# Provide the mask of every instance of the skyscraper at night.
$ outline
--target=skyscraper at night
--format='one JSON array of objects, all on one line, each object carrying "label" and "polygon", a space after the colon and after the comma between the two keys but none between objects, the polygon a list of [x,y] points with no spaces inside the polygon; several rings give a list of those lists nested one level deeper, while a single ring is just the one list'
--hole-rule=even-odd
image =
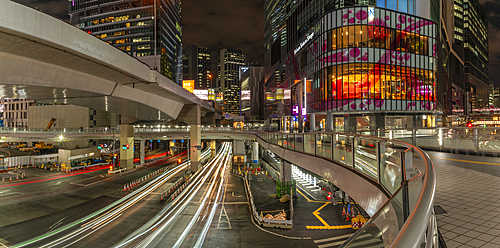
[{"label": "skyscraper at night", "polygon": [[133,56],[137,57],[156,69],[177,83],[182,82],[182,39],[181,16],[181,5],[180,0],[160,0],[128,1],[108,0],[102,1],[80,0],[68,1],[70,20],[72,24]]},{"label": "skyscraper at night", "polygon": [[359,0],[349,1],[345,0],[295,1],[265,0],[265,7],[265,117],[278,122],[283,129],[301,130],[306,122],[314,122],[313,126],[318,128],[353,131],[358,130],[431,126],[436,126],[440,120],[440,106],[436,92],[439,87],[438,74],[438,53],[440,26],[440,0]]},{"label": "skyscraper at night", "polygon": [[218,72],[219,90],[223,95],[223,109],[225,113],[240,115],[240,96],[241,86],[239,80],[240,67],[245,65],[246,61],[246,57],[241,50],[231,49],[221,49],[218,59]]},{"label": "skyscraper at night", "polygon": [[212,81],[211,62],[211,50],[207,48],[199,47],[194,45],[190,45],[183,49],[183,80],[195,80],[195,89],[205,89],[212,88],[211,81]]},{"label": "skyscraper at night", "polygon": [[489,95],[494,87],[489,82],[488,43],[488,26],[486,17],[478,0],[470,0],[466,1],[458,0],[454,0],[454,22],[455,26],[454,31],[454,41],[459,46],[463,46],[464,50],[465,91],[466,112],[471,112],[469,110],[489,107],[490,102]]}]

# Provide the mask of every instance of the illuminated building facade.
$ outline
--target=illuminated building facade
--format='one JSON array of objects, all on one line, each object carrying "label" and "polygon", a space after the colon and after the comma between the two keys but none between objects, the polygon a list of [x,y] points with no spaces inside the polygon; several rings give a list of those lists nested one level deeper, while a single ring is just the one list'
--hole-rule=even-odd
[{"label": "illuminated building facade", "polygon": [[[386,1],[341,1],[337,0],[323,1],[321,7],[316,1],[303,1],[287,1],[286,24],[279,30],[286,30],[286,39],[279,38],[266,48],[265,114],[267,118],[279,119],[284,130],[289,128],[300,129],[297,124],[301,115],[308,122],[312,120],[320,125],[314,125],[324,129],[349,130],[377,129],[418,126],[436,126],[438,75],[437,50],[439,33],[439,0],[416,1],[412,0]],[[280,55],[276,64],[276,53]],[[326,118],[331,124],[324,123]]]},{"label": "illuminated building facade", "polygon": [[[68,2],[69,6],[70,23],[129,54],[142,60],[146,63],[174,81],[180,85],[182,78],[182,39],[181,16],[181,0],[156,0],[134,1],[102,0],[97,1],[85,0],[72,0]],[[148,60],[155,61],[150,64]],[[144,59],[150,55],[150,59]]]},{"label": "illuminated building facade", "polygon": [[195,89],[205,89],[212,88],[211,82],[212,78],[211,67],[211,50],[207,48],[199,47],[194,45],[190,45],[183,49],[183,79],[195,80]]},{"label": "illuminated building facade", "polygon": [[246,56],[242,54],[241,50],[231,49],[222,49],[218,58],[218,70],[219,92],[222,93],[223,101],[223,112],[236,115],[241,115],[240,102],[240,95],[241,87],[239,79],[240,67],[245,65],[246,61]]}]

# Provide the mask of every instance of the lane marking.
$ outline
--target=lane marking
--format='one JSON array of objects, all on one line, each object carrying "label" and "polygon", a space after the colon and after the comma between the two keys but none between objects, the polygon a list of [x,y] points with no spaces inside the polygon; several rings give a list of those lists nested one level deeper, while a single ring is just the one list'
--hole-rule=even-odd
[{"label": "lane marking", "polygon": [[471,163],[480,164],[495,165],[500,166],[500,163],[483,162],[476,161],[464,160],[456,159],[446,158],[434,157],[430,156],[430,158],[434,158],[438,159],[454,161],[460,162]]},{"label": "lane marking", "polygon": [[308,202],[323,203],[324,203],[322,206],[317,209],[312,213],[323,225],[324,226],[306,226],[306,229],[322,229],[320,230],[329,229],[347,229],[352,228],[352,225],[344,225],[330,226],[325,220],[320,217],[320,210],[332,202],[326,201],[317,201],[311,200],[307,197],[298,189],[297,188],[297,192],[303,196]]}]

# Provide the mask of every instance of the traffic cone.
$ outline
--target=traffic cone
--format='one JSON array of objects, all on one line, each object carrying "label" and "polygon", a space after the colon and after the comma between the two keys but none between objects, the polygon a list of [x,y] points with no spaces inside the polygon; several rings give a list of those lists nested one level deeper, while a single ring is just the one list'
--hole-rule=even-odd
[{"label": "traffic cone", "polygon": [[24,174],[25,173],[21,174],[21,179],[24,179]]},{"label": "traffic cone", "polygon": [[12,181],[12,176],[10,176],[9,181]]},{"label": "traffic cone", "polygon": [[19,180],[19,175],[16,175],[16,180]]},{"label": "traffic cone", "polygon": [[2,184],[4,182],[4,178],[2,176]]},{"label": "traffic cone", "polygon": [[342,216],[344,217],[346,214],[345,208],[343,208],[343,211]]}]

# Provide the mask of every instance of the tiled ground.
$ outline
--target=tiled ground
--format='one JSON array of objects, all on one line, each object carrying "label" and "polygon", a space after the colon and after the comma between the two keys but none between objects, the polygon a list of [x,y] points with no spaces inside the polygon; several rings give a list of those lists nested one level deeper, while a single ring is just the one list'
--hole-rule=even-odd
[{"label": "tiled ground", "polygon": [[[449,248],[460,247],[500,247],[500,177],[498,176],[500,171],[500,159],[491,157],[471,156],[452,154],[433,152],[428,152],[432,159],[434,164],[437,176],[437,190],[435,204],[441,206],[447,213],[437,215],[439,228]],[[478,162],[485,162],[489,164],[476,163]]]}]

